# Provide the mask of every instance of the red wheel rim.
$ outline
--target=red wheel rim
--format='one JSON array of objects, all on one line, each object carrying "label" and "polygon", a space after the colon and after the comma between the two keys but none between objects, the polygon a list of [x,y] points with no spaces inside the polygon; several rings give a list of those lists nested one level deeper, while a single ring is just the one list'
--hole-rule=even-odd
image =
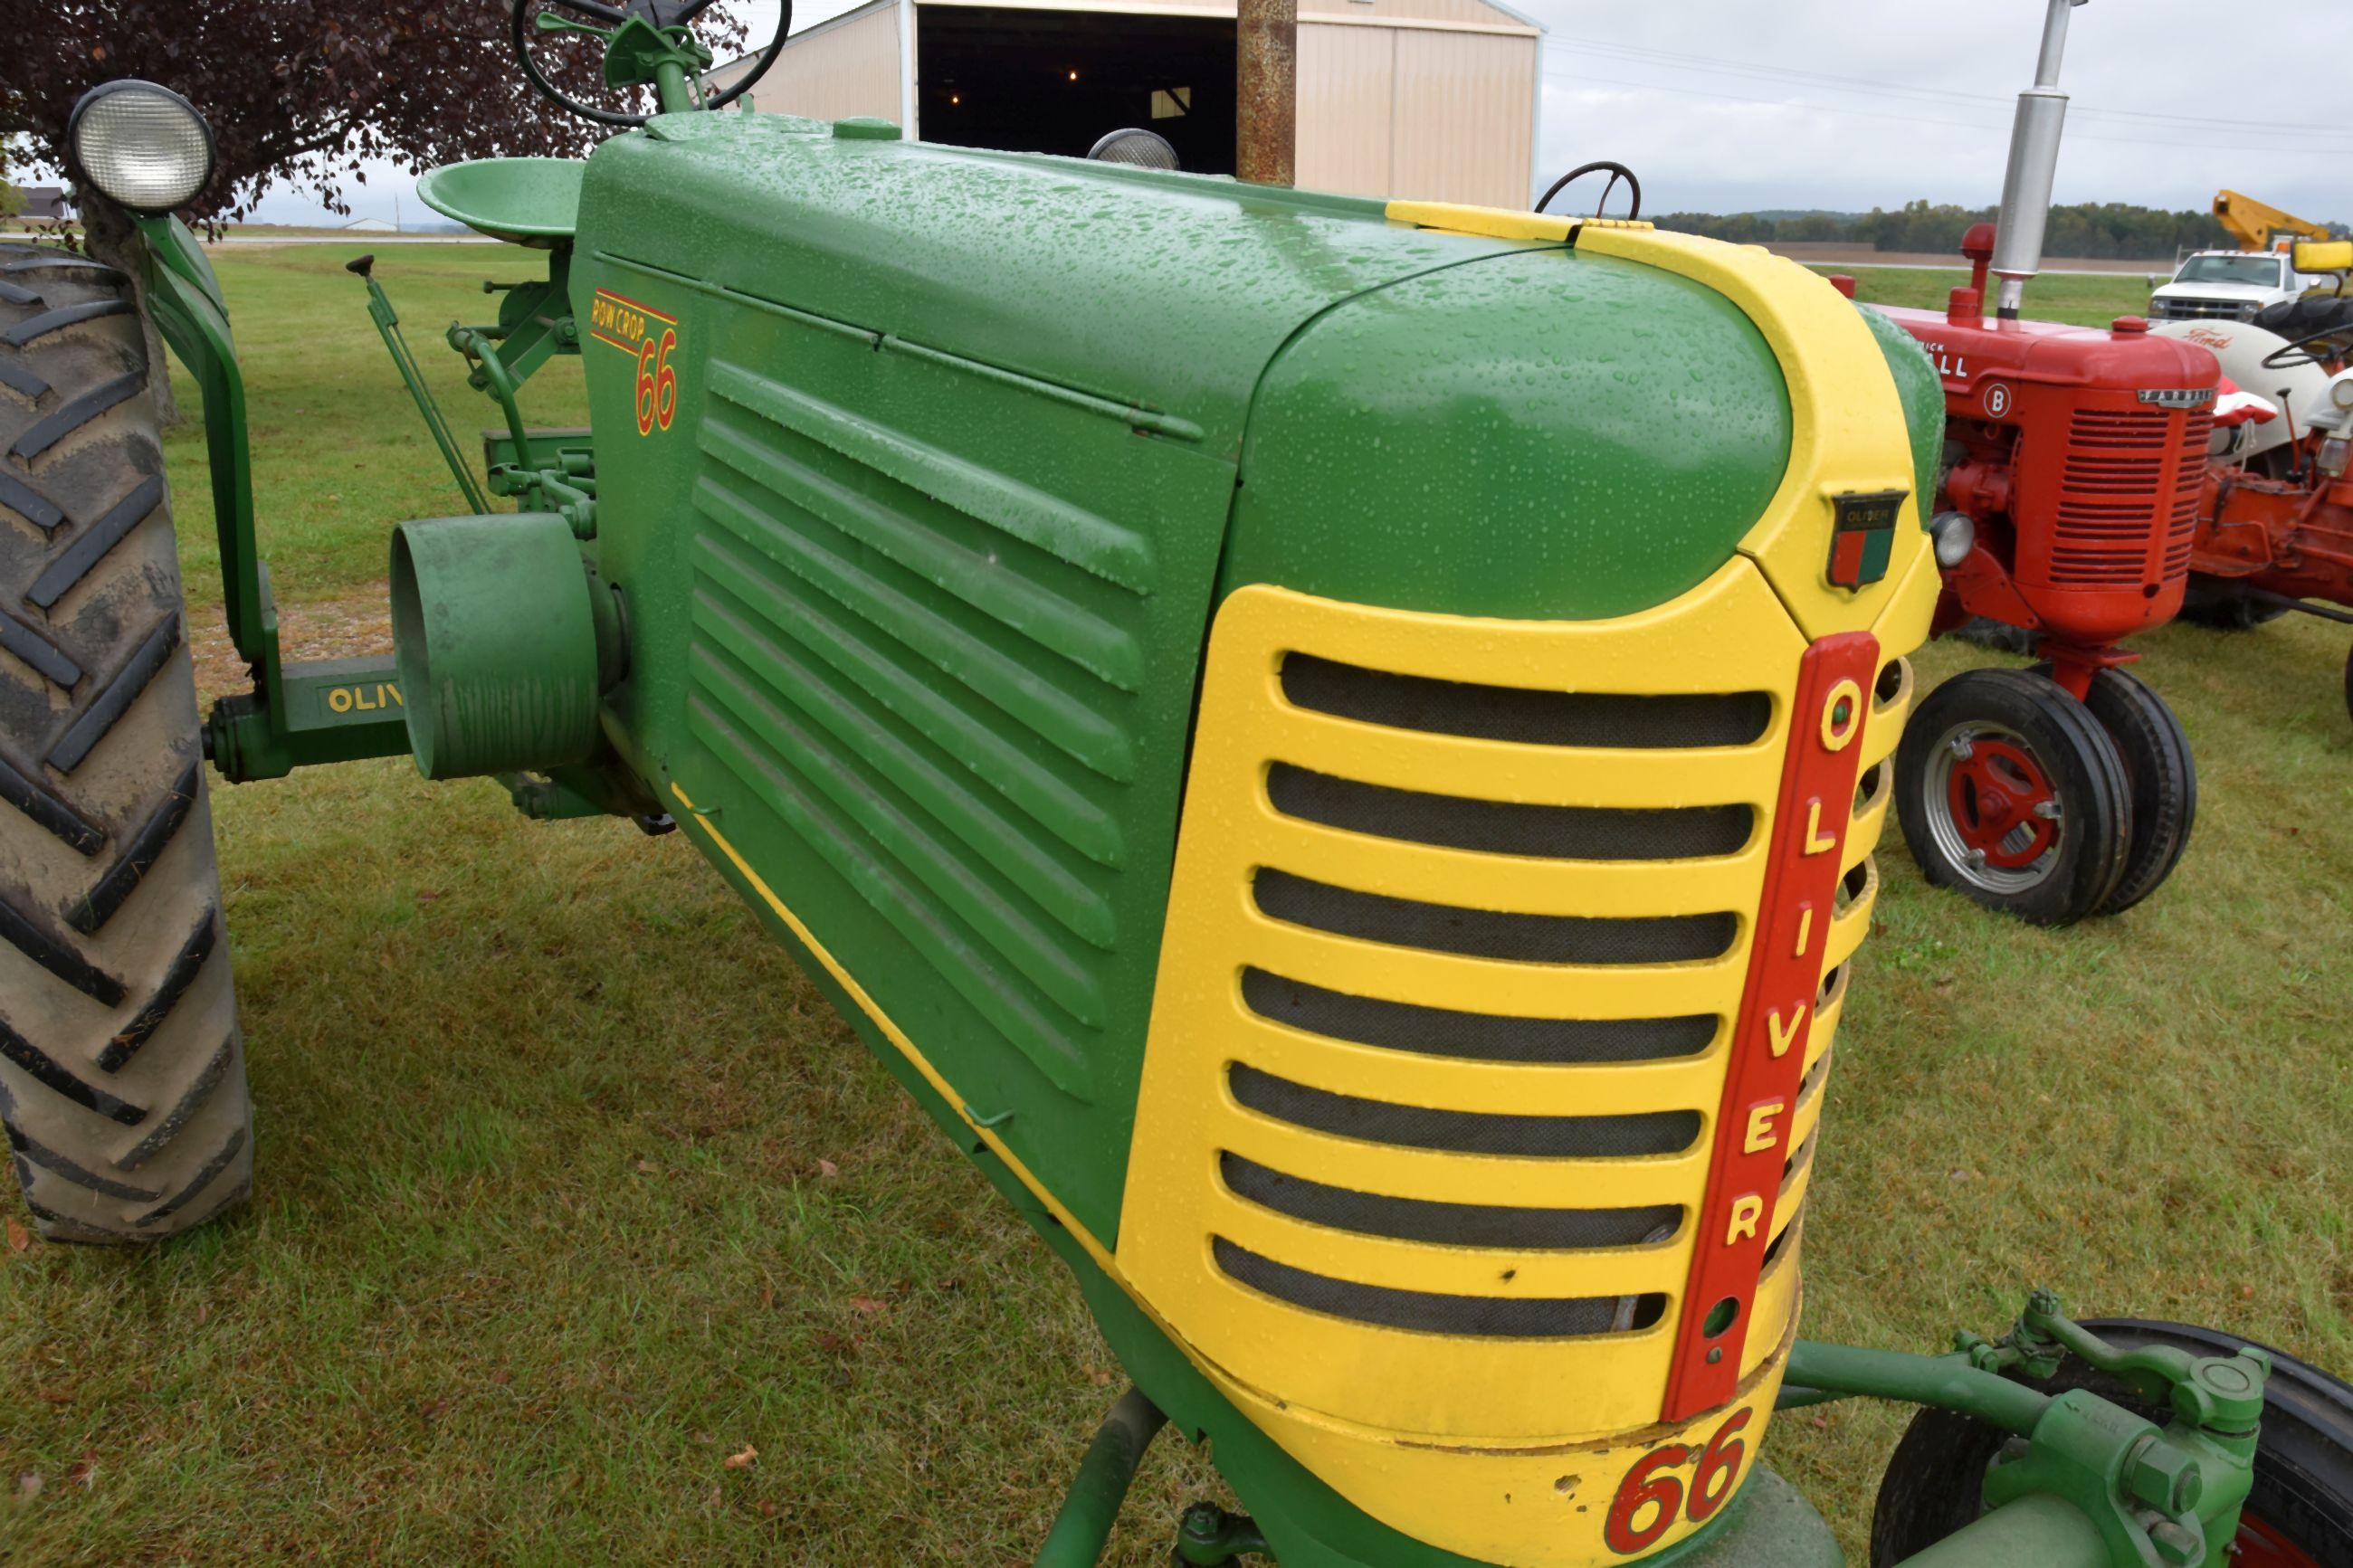
[{"label": "red wheel rim", "polygon": [[2320,1568],[2318,1561],[2281,1535],[2272,1525],[2250,1514],[2242,1513],[2239,1531],[2233,1544],[2234,1568]]},{"label": "red wheel rim", "polygon": [[1950,815],[1963,844],[1984,858],[1984,864],[2008,871],[2030,867],[2050,850],[2057,834],[2056,822],[2037,809],[2055,801],[2055,792],[2031,752],[2008,741],[1981,736],[1970,742],[1970,753],[1954,764],[1947,784]]}]

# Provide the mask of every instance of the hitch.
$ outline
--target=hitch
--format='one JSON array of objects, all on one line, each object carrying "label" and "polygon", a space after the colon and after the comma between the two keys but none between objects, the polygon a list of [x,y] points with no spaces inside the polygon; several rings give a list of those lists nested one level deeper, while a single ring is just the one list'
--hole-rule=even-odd
[{"label": "hitch", "polygon": [[[2250,1489],[2271,1359],[2253,1347],[2229,1356],[2199,1356],[2172,1345],[2121,1350],[2066,1316],[2055,1293],[2036,1289],[2010,1331],[1998,1340],[1957,1332],[1954,1354],[1935,1358],[1798,1342],[1779,1404],[1786,1409],[1857,1395],[1894,1399],[1957,1413],[2013,1434],[1985,1474],[1983,1518],[1909,1562],[1917,1568],[2030,1561],[2053,1568],[2139,1564],[2214,1568],[2223,1562]],[[2070,1355],[2122,1383],[2137,1399],[2172,1414],[2164,1427],[2084,1388],[2044,1394],[2030,1384],[2053,1377]]]}]

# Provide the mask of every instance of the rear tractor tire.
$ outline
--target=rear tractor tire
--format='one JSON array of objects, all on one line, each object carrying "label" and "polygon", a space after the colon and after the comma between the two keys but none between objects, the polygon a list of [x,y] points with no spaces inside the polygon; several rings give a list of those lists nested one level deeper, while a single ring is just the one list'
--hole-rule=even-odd
[{"label": "rear tractor tire", "polygon": [[2229,581],[2193,574],[2189,580],[2182,606],[2177,619],[2217,631],[2247,631],[2266,625],[2288,613],[2284,607],[2249,597],[2242,587]]},{"label": "rear tractor tire", "polygon": [[[2267,1389],[2251,1494],[2242,1512],[2240,1532],[2229,1549],[2234,1568],[2353,1568],[2353,1387],[2281,1352],[2273,1352],[2274,1369]],[[1927,1409],[1915,1416],[1896,1447],[1882,1479],[1873,1522],[1871,1564],[1882,1568],[1904,1562],[1981,1517],[1981,1485],[1988,1467],[2009,1440],[2006,1433],[1955,1413]],[[2199,1356],[2234,1355],[2248,1341],[2183,1324],[2116,1320],[2090,1321],[2084,1325],[2126,1350],[2168,1344]],[[2072,1360],[2051,1380],[2030,1384],[2049,1394],[2085,1388],[2162,1426],[2169,1413],[2149,1408],[2116,1381]]]},{"label": "rear tractor tire", "polygon": [[126,279],[111,269],[52,248],[0,245],[0,1118],[26,1203],[42,1235],[59,1241],[121,1243],[157,1240],[219,1215],[246,1194],[251,1172],[250,1116],[225,932],[174,540],[147,377],[143,335]]},{"label": "rear tractor tire", "polygon": [[2134,817],[2126,768],[2116,743],[2083,704],[2044,675],[2005,669],[1978,669],[1955,676],[1930,692],[1907,724],[1897,757],[1897,809],[1907,844],[1929,883],[1960,891],[1982,905],[2042,925],[2069,925],[2099,910],[2116,891],[2125,875]]}]

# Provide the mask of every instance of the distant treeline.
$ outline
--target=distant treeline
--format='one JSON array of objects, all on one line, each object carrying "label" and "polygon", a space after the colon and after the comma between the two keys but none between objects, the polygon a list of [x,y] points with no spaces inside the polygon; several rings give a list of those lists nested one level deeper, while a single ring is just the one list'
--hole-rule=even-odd
[{"label": "distant treeline", "polygon": [[[1679,212],[1659,219],[1661,227],[1745,243],[1829,242],[1852,244],[1889,252],[1957,253],[1963,234],[1973,223],[1995,219],[1995,207],[1974,209],[1918,200],[1893,211],[1876,208],[1866,214],[1829,213],[1715,215]],[[2052,210],[2044,249],[2048,257],[2171,261],[2180,248],[2232,248],[2235,242],[2209,211],[2171,212],[2127,204],[2105,203],[2057,206]],[[2348,233],[2343,225],[2335,226],[2340,237]]]}]

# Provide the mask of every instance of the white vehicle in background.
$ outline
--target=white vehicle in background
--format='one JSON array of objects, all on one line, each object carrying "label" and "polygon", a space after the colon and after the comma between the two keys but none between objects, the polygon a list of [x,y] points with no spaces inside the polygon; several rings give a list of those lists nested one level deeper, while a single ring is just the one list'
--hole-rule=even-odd
[{"label": "white vehicle in background", "polygon": [[2197,252],[2181,261],[2172,280],[2152,291],[2150,318],[2158,321],[2214,320],[2248,321],[2266,307],[2298,299],[2309,289],[2329,286],[2333,279],[2295,271],[2288,251],[2209,250]]}]

